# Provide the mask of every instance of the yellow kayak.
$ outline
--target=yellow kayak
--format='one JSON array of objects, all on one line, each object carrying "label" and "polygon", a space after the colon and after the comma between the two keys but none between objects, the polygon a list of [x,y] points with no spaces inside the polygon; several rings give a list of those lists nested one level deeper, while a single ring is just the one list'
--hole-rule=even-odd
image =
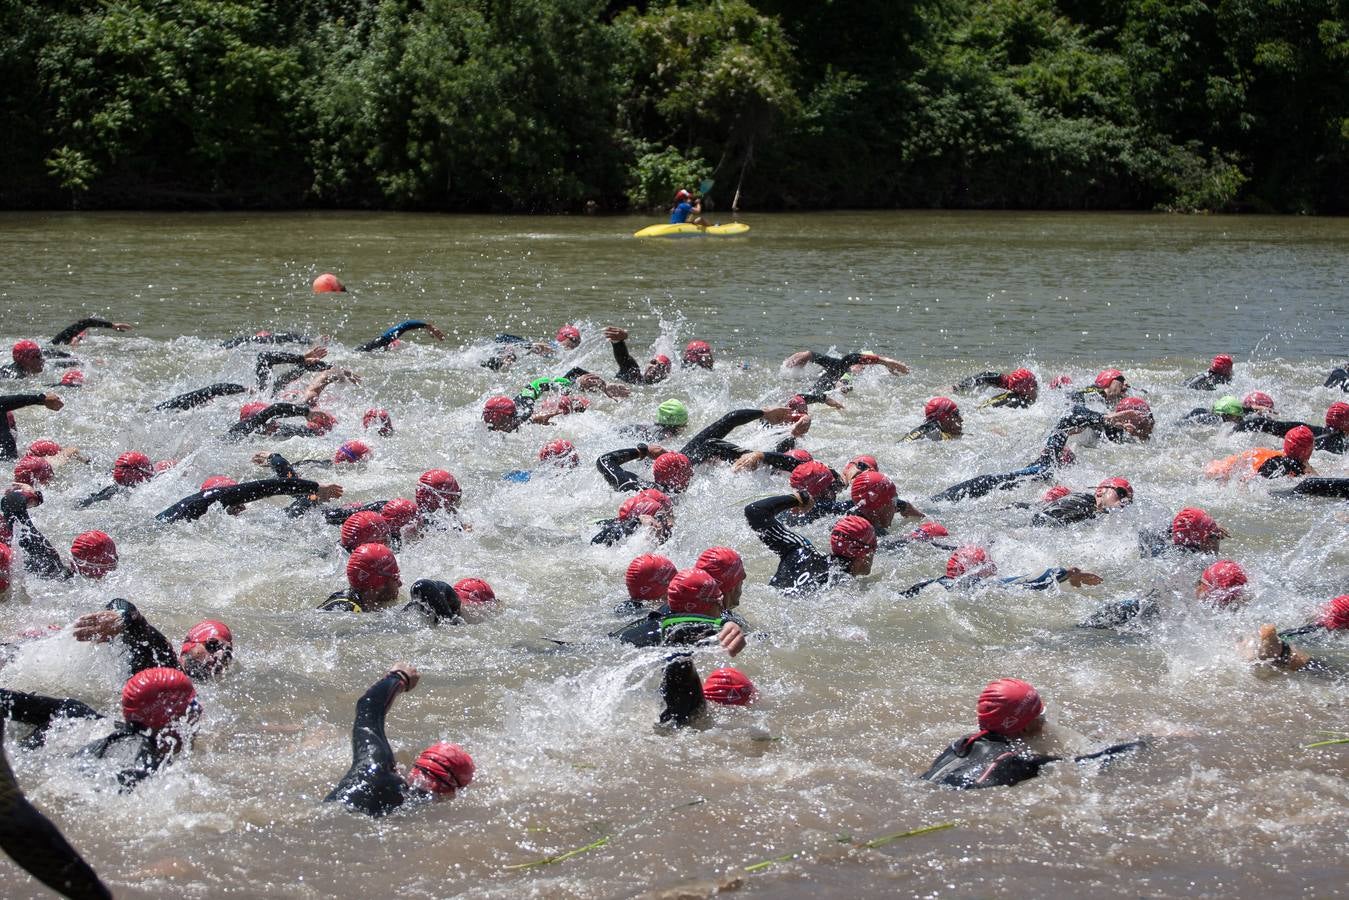
[{"label": "yellow kayak", "polygon": [[635,232],[634,237],[640,238],[657,237],[729,237],[742,236],[750,232],[750,227],[742,223],[731,223],[722,225],[700,226],[687,223],[673,224],[664,224],[652,225]]}]

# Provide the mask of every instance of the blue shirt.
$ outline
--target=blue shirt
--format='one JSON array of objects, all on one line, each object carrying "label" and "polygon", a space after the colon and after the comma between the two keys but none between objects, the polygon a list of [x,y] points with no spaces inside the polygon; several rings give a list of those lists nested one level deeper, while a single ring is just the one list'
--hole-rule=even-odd
[{"label": "blue shirt", "polygon": [[683,201],[675,206],[670,216],[670,224],[676,224],[686,223],[692,212],[692,205],[687,201]]}]

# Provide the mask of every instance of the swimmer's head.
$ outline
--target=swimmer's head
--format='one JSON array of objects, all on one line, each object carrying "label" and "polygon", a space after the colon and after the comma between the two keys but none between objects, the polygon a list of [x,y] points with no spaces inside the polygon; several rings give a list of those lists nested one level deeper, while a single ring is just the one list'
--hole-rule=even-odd
[{"label": "swimmer's head", "polygon": [[653,461],[653,480],[663,489],[670,492],[681,492],[687,489],[693,475],[692,464],[688,457],[681,452],[667,451]]},{"label": "swimmer's head", "polygon": [[461,746],[446,742],[438,742],[425,749],[417,758],[410,768],[407,781],[412,787],[428,792],[438,799],[453,797],[457,790],[467,787],[474,777],[475,767],[471,757]]},{"label": "swimmer's head", "polygon": [[852,575],[864,575],[869,574],[877,544],[877,537],[873,526],[864,518],[854,515],[843,516],[836,522],[830,533],[830,551],[833,556],[847,562],[848,570]]},{"label": "swimmer's head", "polygon": [[510,398],[503,395],[489,398],[484,406],[482,414],[483,419],[490,429],[496,431],[514,431],[519,425],[517,418],[517,408],[515,402]]},{"label": "swimmer's head", "polygon": [[740,671],[732,667],[723,667],[715,670],[708,675],[703,684],[703,695],[707,700],[723,705],[749,705],[756,698],[756,689],[752,681]]},{"label": "swimmer's head", "polygon": [[949,398],[943,396],[930,399],[924,406],[924,416],[926,421],[937,423],[942,430],[958,435],[962,429],[963,421],[957,404]]},{"label": "swimmer's head", "polygon": [[358,546],[351,554],[346,564],[346,575],[350,586],[362,599],[375,604],[391,602],[396,596],[401,583],[400,571],[393,551],[383,544],[369,543]]},{"label": "swimmer's head", "polygon": [[861,454],[850,459],[843,469],[843,478],[845,482],[851,482],[859,472],[868,471],[879,471],[879,463],[873,455]]},{"label": "swimmer's head", "polygon": [[458,595],[462,604],[473,606],[483,606],[496,603],[497,598],[493,589],[485,580],[473,577],[469,577],[458,580],[454,585],[454,590]]},{"label": "swimmer's head", "polygon": [[580,462],[578,453],[574,445],[570,440],[558,439],[545,444],[538,452],[538,459],[541,463],[545,463],[558,468],[576,468]]},{"label": "swimmer's head", "polygon": [[1184,549],[1213,553],[1218,551],[1220,541],[1228,535],[1207,512],[1200,508],[1188,507],[1180,510],[1173,519],[1170,530],[1173,544]]},{"label": "swimmer's head", "polygon": [[1196,598],[1220,608],[1239,605],[1245,601],[1244,588],[1249,581],[1243,568],[1233,560],[1219,560],[1204,570],[1196,586]]},{"label": "swimmer's head", "polygon": [[49,483],[54,476],[54,470],[47,458],[28,455],[19,460],[14,467],[13,478],[14,483],[32,486],[45,485]]},{"label": "swimmer's head", "polygon": [[1258,390],[1249,392],[1242,398],[1242,405],[1248,411],[1258,411],[1273,414],[1275,410],[1275,401],[1268,393]]},{"label": "swimmer's head", "polygon": [[462,496],[462,489],[454,475],[444,469],[433,469],[425,472],[419,477],[416,493],[416,503],[421,512],[432,512],[441,508],[454,509],[458,507]]},{"label": "swimmer's head", "polygon": [[81,387],[85,382],[85,374],[81,371],[76,369],[72,369],[65,372],[60,379],[60,385],[68,387]]},{"label": "swimmer's head", "polygon": [[414,501],[403,498],[393,498],[385,503],[379,511],[380,515],[386,520],[391,530],[395,533],[415,520],[418,513],[418,506]]},{"label": "swimmer's head", "polygon": [[362,462],[373,456],[373,451],[368,445],[359,440],[348,440],[339,446],[332,457],[333,464],[352,464]]},{"label": "swimmer's head", "polygon": [[886,476],[878,472],[865,471],[858,474],[850,483],[850,499],[860,514],[876,527],[888,527],[893,521],[897,508],[898,495],[894,483]]},{"label": "swimmer's head", "polygon": [[1228,395],[1222,397],[1215,401],[1212,407],[1212,413],[1226,418],[1239,419],[1247,412],[1236,396]]},{"label": "swimmer's head", "polygon": [[71,554],[75,570],[85,577],[96,579],[103,577],[116,569],[118,564],[118,552],[113,539],[105,532],[93,530],[84,532],[75,538],[71,547]]},{"label": "swimmer's head", "polygon": [[362,419],[363,428],[368,431],[373,427],[380,436],[388,437],[394,434],[394,428],[390,414],[386,409],[378,408],[371,408],[364,413]]},{"label": "swimmer's head", "polygon": [[1041,503],[1048,504],[1071,494],[1071,490],[1065,486],[1059,485],[1055,485],[1047,490],[1042,496]]},{"label": "swimmer's head", "polygon": [[149,480],[155,475],[153,463],[145,454],[135,451],[129,451],[118,456],[114,463],[112,476],[115,483],[122,486],[132,486]]},{"label": "swimmer's head", "polygon": [[1103,509],[1112,508],[1132,502],[1134,495],[1132,485],[1125,479],[1121,477],[1111,477],[1100,482],[1095,490],[1096,507]]},{"label": "swimmer's head", "polygon": [[1019,368],[1001,376],[998,382],[1002,388],[1020,397],[1034,399],[1038,393],[1038,383],[1036,377],[1029,369]]},{"label": "swimmer's head", "polygon": [[1345,432],[1349,433],[1349,404],[1341,401],[1332,404],[1327,410],[1325,416],[1325,426],[1334,431]]},{"label": "swimmer's head", "polygon": [[672,360],[667,355],[659,354],[650,360],[643,374],[643,380],[647,383],[655,383],[668,377],[672,369]]},{"label": "swimmer's head", "polygon": [[1017,679],[1005,678],[988,683],[979,696],[976,710],[979,729],[1006,737],[1014,737],[1028,732],[1044,713],[1044,706],[1040,696],[1033,686]]},{"label": "swimmer's head", "polygon": [[910,540],[931,541],[940,537],[949,537],[949,532],[944,526],[936,522],[928,521],[920,524],[909,536]]},{"label": "swimmer's head", "polygon": [[689,414],[686,405],[680,400],[671,398],[662,402],[657,409],[656,424],[669,428],[681,427],[687,425]]},{"label": "swimmer's head", "polygon": [[40,346],[34,341],[25,339],[17,342],[12,346],[12,358],[16,367],[28,374],[37,374],[43,370],[44,360]]},{"label": "swimmer's head", "polygon": [[58,455],[61,451],[61,447],[57,442],[47,439],[39,439],[30,444],[27,451],[27,455],[43,457],[50,457]]},{"label": "swimmer's head", "polygon": [[995,564],[989,558],[985,549],[979,546],[968,545],[957,548],[950,556],[946,564],[946,577],[956,579],[967,575],[976,578],[985,578],[996,574],[997,569]]},{"label": "swimmer's head", "polygon": [[340,545],[349,552],[364,544],[374,543],[388,545],[391,531],[388,521],[381,513],[370,511],[359,511],[347,517],[340,528]]},{"label": "swimmer's head", "polygon": [[1349,593],[1331,599],[1320,611],[1316,623],[1329,630],[1349,630]]},{"label": "swimmer's head", "polygon": [[663,600],[670,581],[678,571],[675,564],[666,557],[656,554],[643,554],[633,559],[629,564],[625,573],[625,584],[631,599],[649,602]]},{"label": "swimmer's head", "polygon": [[727,547],[713,547],[702,552],[695,563],[695,567],[708,573],[716,581],[726,609],[731,609],[738,606],[746,576],[742,557],[735,549]]},{"label": "swimmer's head", "polygon": [[12,552],[6,544],[0,542],[0,594],[9,588],[12,563]]},{"label": "swimmer's head", "polygon": [[306,429],[317,435],[324,435],[330,432],[337,424],[337,419],[327,412],[320,410],[311,410],[306,419]]},{"label": "swimmer's head", "polygon": [[260,401],[252,401],[241,406],[239,412],[239,420],[242,421],[268,408],[270,404]]},{"label": "swimmer's head", "polygon": [[163,667],[144,669],[132,676],[124,685],[121,701],[123,719],[129,724],[151,730],[158,730],[186,717],[191,718],[196,714],[195,689],[189,676],[178,669]]},{"label": "swimmer's head", "polygon": [[721,593],[716,580],[708,573],[696,567],[679,571],[671,580],[667,588],[666,601],[668,608],[674,613],[711,616],[720,613],[723,609]]},{"label": "swimmer's head", "polygon": [[334,274],[325,272],[315,278],[312,285],[312,289],[314,294],[346,292],[346,288]]},{"label": "swimmer's head", "polygon": [[582,338],[580,329],[570,323],[559,328],[555,336],[557,343],[567,349],[574,349],[580,345]]},{"label": "swimmer's head", "polygon": [[1233,372],[1234,360],[1230,355],[1222,354],[1214,356],[1212,360],[1208,371],[1213,374],[1223,376],[1231,376]]},{"label": "swimmer's head", "polygon": [[1314,435],[1306,425],[1300,425],[1290,430],[1284,437],[1283,446],[1284,455],[1305,465],[1310,460],[1314,447]]},{"label": "swimmer's head", "polygon": [[795,466],[790,476],[789,483],[793,491],[804,492],[814,499],[818,500],[830,493],[835,487],[835,474],[828,466],[814,460]]},{"label": "swimmer's head", "polygon": [[1127,379],[1120,369],[1105,369],[1098,373],[1094,381],[1095,386],[1109,395],[1114,391],[1113,396],[1117,396],[1127,389]]},{"label": "swimmer's head", "polygon": [[203,620],[189,629],[181,646],[180,657],[183,668],[192,678],[201,679],[215,677],[223,673],[231,664],[233,656],[232,634],[227,625],[217,620]]},{"label": "swimmer's head", "polygon": [[795,448],[783,454],[795,460],[799,463],[811,462],[814,458],[810,452],[802,448]]},{"label": "swimmer's head", "polygon": [[707,369],[712,369],[714,364],[712,349],[707,342],[700,340],[689,341],[684,350],[682,358],[685,366],[695,366]]}]

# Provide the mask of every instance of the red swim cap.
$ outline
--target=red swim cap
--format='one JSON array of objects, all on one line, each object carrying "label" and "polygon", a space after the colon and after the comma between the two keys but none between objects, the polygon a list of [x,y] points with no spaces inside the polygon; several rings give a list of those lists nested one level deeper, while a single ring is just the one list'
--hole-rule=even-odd
[{"label": "red swim cap", "polygon": [[42,355],[40,346],[35,342],[31,340],[24,339],[15,343],[12,348],[12,357],[15,363],[20,363],[26,360],[41,359]]},{"label": "red swim cap", "polygon": [[703,694],[707,700],[724,705],[744,706],[752,703],[756,695],[756,689],[752,681],[740,671],[732,667],[723,667],[715,670],[708,675],[703,684]]},{"label": "red swim cap", "polygon": [[1052,377],[1049,385],[1051,389],[1059,389],[1070,385],[1073,383],[1071,377],[1067,375],[1062,374]]},{"label": "red swim cap", "polygon": [[668,608],[675,613],[702,615],[714,615],[720,612],[722,595],[717,582],[709,573],[697,568],[692,568],[677,572],[668,585],[666,597]]},{"label": "red swim cap", "polygon": [[996,573],[996,565],[989,559],[986,551],[981,547],[970,545],[958,547],[948,559],[946,566],[946,577],[951,578],[958,578],[967,574],[979,578],[988,577]]},{"label": "red swim cap", "polygon": [[651,360],[651,363],[664,372],[668,372],[672,367],[672,359],[668,356],[663,354],[659,354]]},{"label": "red swim cap", "polygon": [[1242,599],[1242,587],[1248,583],[1247,575],[1239,564],[1231,560],[1219,560],[1205,569],[1200,579],[1201,591],[1205,600],[1219,607],[1225,607]]},{"label": "red swim cap", "polygon": [[209,477],[201,484],[201,491],[209,491],[220,488],[236,485],[238,482],[233,479],[226,476],[217,475]]},{"label": "red swim cap", "polygon": [[710,367],[713,361],[712,350],[707,342],[700,340],[689,341],[683,352],[683,362],[706,367]]},{"label": "red swim cap", "polygon": [[101,578],[117,568],[118,560],[117,548],[112,538],[104,532],[95,530],[82,533],[75,538],[71,547],[71,553],[76,571],[83,576],[96,579]]},{"label": "red swim cap", "polygon": [[453,796],[456,791],[469,785],[475,775],[475,766],[470,755],[459,745],[446,742],[438,742],[425,749],[414,762],[409,773],[409,780],[417,787],[434,794]]},{"label": "red swim cap", "polygon": [[462,495],[461,488],[454,475],[444,469],[431,469],[420,475],[415,495],[418,508],[425,512],[435,511],[443,506],[453,508],[458,505]]},{"label": "red swim cap", "polygon": [[0,592],[6,591],[10,584],[10,576],[12,560],[12,552],[9,546],[0,542]]},{"label": "red swim cap", "polygon": [[1171,532],[1173,543],[1179,546],[1198,548],[1213,535],[1224,536],[1217,524],[1207,512],[1199,508],[1187,507],[1179,511],[1172,521]]},{"label": "red swim cap", "polygon": [[484,421],[491,427],[501,427],[513,421],[517,412],[516,404],[511,398],[504,396],[495,396],[488,399],[484,407],[482,415]]},{"label": "red swim cap", "polygon": [[1042,497],[1041,502],[1046,504],[1067,496],[1072,493],[1070,489],[1061,485],[1055,485],[1046,491]]},{"label": "red swim cap", "polygon": [[1003,375],[998,379],[1001,386],[1012,393],[1023,397],[1035,395],[1038,391],[1038,383],[1036,377],[1029,369],[1019,368]]},{"label": "red swim cap", "polygon": [[314,294],[318,294],[336,292],[345,292],[346,288],[333,273],[322,273],[314,279],[312,287]]},{"label": "red swim cap", "polygon": [[1114,489],[1128,500],[1132,500],[1134,496],[1134,492],[1130,483],[1125,479],[1121,477],[1114,477],[1105,479],[1098,484],[1097,489],[1110,488]]},{"label": "red swim cap", "polygon": [[79,387],[83,385],[85,381],[85,376],[83,372],[76,369],[65,371],[59,383],[63,386]]},{"label": "red swim cap", "polygon": [[1248,393],[1242,398],[1242,406],[1248,409],[1262,408],[1267,409],[1272,413],[1274,410],[1274,400],[1270,395],[1262,391],[1257,390]]},{"label": "red swim cap", "polygon": [[268,408],[270,404],[259,401],[252,401],[241,406],[239,413],[239,421],[244,420],[259,412]]},{"label": "red swim cap", "polygon": [[677,572],[675,564],[664,556],[653,554],[644,554],[633,559],[627,568],[625,575],[625,584],[631,598],[646,601],[656,600],[664,597],[668,584]]},{"label": "red swim cap", "polygon": [[989,683],[980,694],[977,705],[977,722],[982,730],[1010,737],[1015,736],[1032,724],[1044,712],[1044,705],[1036,689],[1026,682],[1009,678],[1004,678]]},{"label": "red swim cap", "polygon": [[939,523],[928,521],[920,524],[914,531],[910,533],[909,538],[916,540],[930,540],[940,537],[945,537],[949,536],[949,531]]},{"label": "red swim cap", "polygon": [[801,415],[808,413],[808,407],[806,399],[798,394],[788,399],[784,405],[794,413]]},{"label": "red swim cap", "polygon": [[456,593],[462,603],[477,604],[485,604],[494,603],[497,599],[493,589],[486,581],[478,578],[469,577],[458,580],[453,586]]},{"label": "red swim cap", "polygon": [[925,419],[941,422],[960,414],[957,404],[948,397],[935,397],[925,403],[924,412]]},{"label": "red swim cap", "polygon": [[1230,355],[1222,354],[1213,357],[1209,369],[1210,373],[1229,376],[1232,374],[1234,362]]},{"label": "red swim cap", "polygon": [[55,441],[47,439],[41,439],[31,443],[28,448],[27,455],[42,457],[49,457],[54,456],[60,453],[61,449],[60,445]]},{"label": "red swim cap", "polygon": [[816,461],[810,461],[799,465],[794,468],[789,479],[790,487],[795,491],[804,491],[817,500],[823,496],[834,486],[834,473],[825,465]]},{"label": "red swim cap", "polygon": [[850,497],[854,505],[863,512],[874,514],[897,502],[897,489],[888,477],[878,472],[867,470],[856,475],[850,484]]},{"label": "red swim cap", "polygon": [[870,522],[859,516],[847,515],[837,521],[830,532],[830,551],[835,556],[850,560],[864,557],[874,552],[877,546],[876,532]]},{"label": "red swim cap", "polygon": [[1321,611],[1317,622],[1328,630],[1349,630],[1349,593],[1334,598],[1328,601]]},{"label": "red swim cap", "polygon": [[391,530],[398,530],[409,524],[417,517],[418,507],[416,503],[405,498],[395,498],[386,502],[378,513],[386,520]]},{"label": "red swim cap", "polygon": [[1325,425],[1334,430],[1343,431],[1349,428],[1349,403],[1341,402],[1336,402],[1329,407],[1325,415]]},{"label": "red swim cap", "polygon": [[794,459],[801,463],[809,462],[813,460],[812,454],[807,450],[800,448],[796,448],[786,452],[785,455]]},{"label": "red swim cap", "polygon": [[1290,430],[1284,437],[1283,446],[1284,455],[1304,464],[1308,462],[1312,454],[1314,445],[1314,435],[1306,425],[1300,425]]},{"label": "red swim cap", "polygon": [[554,466],[573,468],[579,465],[579,455],[573,443],[569,440],[559,439],[546,444],[538,451],[538,458],[540,462],[551,462]]},{"label": "red swim cap", "polygon": [[113,466],[112,475],[114,482],[123,486],[130,486],[150,480],[154,474],[154,467],[150,459],[145,454],[135,451],[129,451],[118,456]]},{"label": "red swim cap", "polygon": [[340,545],[349,552],[364,544],[374,543],[387,545],[390,534],[389,522],[379,513],[371,511],[359,511],[347,517],[340,529]]},{"label": "red swim cap", "polygon": [[874,456],[867,454],[864,454],[853,457],[846,465],[857,468],[865,467],[867,470],[876,471],[880,471],[878,462]]},{"label": "red swim cap", "polygon": [[157,667],[143,670],[132,676],[124,685],[121,701],[123,718],[126,722],[154,730],[162,728],[187,714],[195,701],[195,689],[189,676],[175,668]]},{"label": "red swim cap", "polygon": [[320,410],[311,410],[307,417],[305,428],[317,435],[324,435],[331,431],[337,424],[337,419],[327,412]]},{"label": "red swim cap", "polygon": [[187,633],[183,642],[180,655],[186,655],[193,646],[215,640],[221,643],[232,646],[232,632],[224,623],[217,620],[203,620],[192,627]]},{"label": "red swim cap", "polygon": [[363,428],[369,430],[372,425],[378,425],[377,434],[386,437],[391,436],[394,432],[394,428],[390,414],[387,410],[380,408],[371,408],[364,413],[362,419]]},{"label": "red swim cap", "polygon": [[568,324],[560,327],[556,333],[555,338],[559,343],[570,341],[580,342],[582,337],[581,333],[576,326]]},{"label": "red swim cap", "polygon": [[1150,416],[1152,413],[1150,406],[1144,398],[1130,396],[1122,398],[1118,401],[1115,407],[1115,411],[1135,411],[1144,413]]},{"label": "red swim cap", "polygon": [[1124,374],[1119,369],[1107,369],[1100,372],[1096,377],[1094,382],[1097,387],[1103,390],[1107,389],[1115,380],[1126,381]]},{"label": "red swim cap", "polygon": [[351,553],[346,565],[346,573],[349,584],[355,590],[377,590],[384,587],[392,581],[396,585],[401,585],[400,572],[395,555],[386,545],[377,543],[368,543],[356,547]]},{"label": "red swim cap", "polygon": [[723,596],[729,595],[744,582],[746,575],[742,558],[736,550],[728,547],[713,547],[703,551],[695,562],[695,567],[706,572],[714,578]]},{"label": "red swim cap", "polygon": [[28,455],[19,460],[14,469],[13,480],[18,483],[32,486],[39,485],[45,485],[52,480],[54,473],[53,468],[46,458]]},{"label": "red swim cap", "polygon": [[373,455],[371,448],[363,442],[358,440],[349,440],[340,445],[334,454],[333,459],[334,464],[353,463],[362,462]]},{"label": "red swim cap", "polygon": [[667,495],[656,489],[646,489],[626,499],[620,506],[617,513],[617,518],[624,521],[644,515],[657,516],[672,509],[672,504]]},{"label": "red swim cap", "polygon": [[653,477],[656,483],[667,490],[676,492],[682,491],[688,487],[693,473],[692,465],[688,457],[682,453],[676,452],[665,452],[653,461]]}]

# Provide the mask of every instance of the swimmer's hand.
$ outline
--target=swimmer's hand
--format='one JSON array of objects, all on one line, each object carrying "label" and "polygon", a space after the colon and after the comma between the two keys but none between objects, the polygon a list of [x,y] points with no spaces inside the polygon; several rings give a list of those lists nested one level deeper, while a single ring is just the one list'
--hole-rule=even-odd
[{"label": "swimmer's hand", "polygon": [[915,507],[907,501],[901,499],[897,501],[897,510],[903,518],[915,518],[920,519],[925,517],[925,513]]},{"label": "swimmer's hand", "polygon": [[625,329],[613,326],[606,326],[603,330],[604,337],[613,343],[617,343],[626,341],[628,337],[628,333]]},{"label": "swimmer's hand", "polygon": [[726,622],[722,627],[718,635],[718,642],[732,658],[737,655],[746,647],[746,641],[741,627],[734,622]]},{"label": "swimmer's hand", "polygon": [[127,323],[113,323],[112,328],[118,332],[123,332],[131,330],[133,326]]},{"label": "swimmer's hand", "polygon": [[252,456],[252,462],[256,465],[264,467],[270,465],[270,453],[265,451],[259,451]]},{"label": "swimmer's hand", "polygon": [[1275,624],[1266,624],[1261,626],[1257,638],[1244,640],[1238,644],[1239,653],[1248,661],[1287,671],[1297,671],[1310,663],[1310,657],[1298,649],[1280,639]]},{"label": "swimmer's hand", "polygon": [[341,497],[344,491],[343,486],[336,484],[320,485],[316,493],[317,498],[322,501],[333,500]]},{"label": "swimmer's hand", "polygon": [[654,460],[668,451],[662,446],[654,443],[644,444],[646,457]]},{"label": "swimmer's hand", "polygon": [[91,460],[79,447],[67,446],[61,449],[54,457],[60,462],[73,461],[82,462],[88,464]]},{"label": "swimmer's hand", "polygon": [[44,395],[42,403],[48,409],[54,411],[58,411],[63,408],[64,402],[59,396],[53,393],[48,393]]},{"label": "swimmer's hand", "polygon": [[782,407],[766,407],[761,410],[763,421],[768,424],[773,425],[785,424],[791,421],[794,414],[790,408],[784,406]]},{"label": "swimmer's hand", "polygon": [[800,514],[808,513],[813,507],[815,503],[814,497],[806,491],[797,491],[792,494],[796,499],[796,503],[793,508]]},{"label": "swimmer's hand", "polygon": [[73,635],[77,641],[97,643],[110,642],[124,631],[124,623],[121,613],[115,610],[104,610],[80,616],[74,623]]},{"label": "swimmer's hand", "polygon": [[435,325],[428,322],[426,325],[426,330],[430,332],[437,341],[442,341],[445,339],[445,335],[444,331]]},{"label": "swimmer's hand", "polygon": [[541,342],[535,342],[529,346],[529,352],[536,355],[549,356],[553,355],[553,349],[549,344]]},{"label": "swimmer's hand", "polygon": [[303,358],[305,362],[310,363],[316,362],[326,357],[328,351],[325,347],[317,346],[310,349],[304,353]]},{"label": "swimmer's hand", "polygon": [[1103,583],[1103,579],[1096,574],[1084,571],[1076,567],[1068,569],[1067,579],[1072,587],[1079,588],[1086,586],[1096,586]]},{"label": "swimmer's hand", "polygon": [[789,368],[796,368],[803,367],[813,360],[813,352],[809,350],[803,350],[791,355],[784,360],[783,366]]},{"label": "swimmer's hand", "polygon": [[811,418],[809,414],[802,414],[798,420],[792,425],[791,434],[794,437],[802,437],[809,432],[811,424]]},{"label": "swimmer's hand", "polygon": [[420,676],[418,670],[413,666],[405,662],[397,662],[391,668],[388,674],[397,674],[401,676],[404,683],[402,690],[404,692],[409,692],[413,690],[419,681]]},{"label": "swimmer's hand", "polygon": [[760,451],[750,451],[739,456],[734,462],[731,467],[733,472],[751,472],[758,469],[764,458],[765,454]]},{"label": "swimmer's hand", "polygon": [[844,410],[846,407],[838,400],[825,394],[823,400],[824,404],[835,410]]}]

